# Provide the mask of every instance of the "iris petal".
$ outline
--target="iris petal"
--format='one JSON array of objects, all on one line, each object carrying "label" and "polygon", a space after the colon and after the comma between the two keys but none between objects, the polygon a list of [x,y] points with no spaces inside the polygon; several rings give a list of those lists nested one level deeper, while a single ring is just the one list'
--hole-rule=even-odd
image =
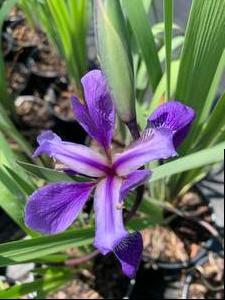
[{"label": "iris petal", "polygon": [[105,149],[109,148],[111,141],[115,123],[115,109],[111,97],[107,84],[106,80],[103,74],[100,70],[93,70],[85,75],[82,79],[86,104],[82,104],[77,97],[72,97],[72,104],[75,115],[76,118],[90,136],[98,141]]},{"label": "iris petal", "polygon": [[119,201],[120,199],[120,191],[122,183],[122,179],[115,177],[107,177],[99,182],[96,189],[94,200],[94,206],[96,221],[96,231],[94,244],[97,249],[104,255],[113,250],[113,248],[116,243],[127,235],[127,232],[124,226],[123,221],[123,212]]},{"label": "iris petal", "polygon": [[150,177],[152,173],[150,170],[137,170],[129,174],[128,175],[124,181],[121,188],[120,197],[120,201],[123,201],[126,197],[129,192],[133,189],[134,189],[140,185],[144,184]]},{"label": "iris petal", "polygon": [[176,148],[181,144],[187,135],[190,129],[191,125],[195,118],[195,113],[193,109],[189,106],[185,105],[178,101],[172,101],[165,103],[158,107],[154,113],[149,117],[148,122],[149,127],[160,128],[166,128],[170,130],[173,134],[173,139],[175,147]]},{"label": "iris petal", "polygon": [[125,176],[129,174],[133,171],[136,170],[145,164],[154,160],[163,159],[175,156],[176,153],[173,142],[173,136],[170,130],[162,128],[156,129],[148,128],[150,129],[146,129],[139,139],[126,149],[123,153],[115,155],[113,162],[113,167],[120,176]]},{"label": "iris petal", "polygon": [[57,135],[50,131],[46,131],[38,137],[39,146],[34,154],[35,157],[44,153],[48,154],[49,156],[54,158],[58,160],[65,165],[70,169],[78,173],[83,174],[88,176],[99,177],[103,176],[109,171],[108,163],[107,159],[103,156],[91,149],[85,146],[73,143],[63,142]]},{"label": "iris petal", "polygon": [[114,247],[113,251],[116,256],[120,262],[123,270],[124,274],[131,278],[134,278],[138,269],[141,260],[143,249],[143,242],[141,234],[139,232],[135,232],[128,235],[123,239]]},{"label": "iris petal", "polygon": [[27,226],[34,230],[47,234],[55,234],[63,231],[67,229],[73,222],[81,211],[95,185],[92,181],[88,183],[59,183],[51,184],[39,189],[33,194],[29,197],[28,202],[26,206],[25,213],[25,222]]}]

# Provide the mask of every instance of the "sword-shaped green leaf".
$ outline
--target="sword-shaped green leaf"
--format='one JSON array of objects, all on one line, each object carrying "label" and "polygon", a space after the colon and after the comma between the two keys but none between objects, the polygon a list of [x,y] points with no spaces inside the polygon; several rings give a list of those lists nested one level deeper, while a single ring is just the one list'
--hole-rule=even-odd
[{"label": "sword-shaped green leaf", "polygon": [[225,30],[225,0],[219,0],[215,1],[213,0],[193,0],[183,49],[179,74],[176,93],[176,99],[177,99],[193,107],[197,113],[202,111],[210,89],[211,84],[223,51],[225,47],[224,28]]},{"label": "sword-shaped green leaf", "polygon": [[139,46],[144,60],[147,68],[148,74],[153,90],[154,91],[158,85],[159,82],[162,76],[162,72],[160,64],[156,46],[154,38],[146,12],[143,5],[142,1],[136,0],[122,0],[123,7],[127,15],[130,24],[135,36],[136,41]]},{"label": "sword-shaped green leaf", "polygon": [[167,163],[154,169],[153,170],[153,174],[150,180],[150,182],[151,182],[164,178],[169,177],[175,174],[181,173],[186,171],[201,167],[203,167],[217,163],[222,161],[224,157],[223,151],[225,148],[225,142],[223,142],[223,143],[205,150],[197,151],[197,152],[175,160]]}]

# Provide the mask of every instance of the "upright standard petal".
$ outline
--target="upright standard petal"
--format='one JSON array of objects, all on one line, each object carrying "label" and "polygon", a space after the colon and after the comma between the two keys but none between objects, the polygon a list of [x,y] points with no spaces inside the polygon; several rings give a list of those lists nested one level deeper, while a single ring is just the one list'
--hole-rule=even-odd
[{"label": "upright standard petal", "polygon": [[193,109],[177,101],[171,101],[161,105],[149,118],[148,123],[149,127],[158,128],[165,128],[169,130],[173,133],[173,139],[175,148],[179,146],[183,141],[187,135],[190,129],[191,125],[195,118],[195,113]]},{"label": "upright standard petal", "polygon": [[143,249],[143,242],[141,234],[139,232],[136,232],[129,234],[116,245],[113,250],[114,253],[120,262],[123,270],[124,274],[131,278],[134,278],[138,269],[141,260]]},{"label": "upright standard petal", "polygon": [[173,142],[173,136],[170,130],[162,128],[156,129],[149,128],[145,130],[141,137],[135,142],[128,147],[123,153],[115,155],[113,159],[113,167],[116,173],[121,176],[125,176],[129,174],[133,171],[136,170],[145,164],[151,161],[160,159],[164,159],[175,156],[176,153]]},{"label": "upright standard petal", "polygon": [[105,149],[109,148],[111,141],[115,123],[115,109],[113,104],[108,86],[105,78],[103,74],[100,70],[93,70],[85,75],[82,79],[82,82],[84,90],[84,95],[86,104],[82,104],[76,97],[72,97],[72,104],[76,118],[87,132],[90,136],[97,140]]},{"label": "upright standard petal", "polygon": [[120,195],[120,201],[123,201],[126,197],[129,192],[134,189],[140,185],[145,183],[150,177],[152,173],[150,170],[137,170],[127,175],[122,185]]},{"label": "upright standard petal", "polygon": [[45,234],[55,234],[63,231],[67,229],[73,222],[81,211],[95,185],[92,181],[88,183],[59,183],[51,184],[39,189],[33,194],[29,197],[28,202],[25,209],[25,222],[27,226],[36,231],[41,232]]},{"label": "upright standard petal", "polygon": [[107,158],[103,156],[91,149],[85,146],[68,142],[63,142],[57,135],[50,131],[46,131],[39,136],[38,139],[39,146],[35,152],[34,157],[45,153],[54,158],[58,160],[65,165],[70,169],[78,173],[83,174],[89,176],[97,177],[101,177],[105,175],[109,170]]},{"label": "upright standard petal", "polygon": [[113,250],[114,246],[122,239],[127,236],[127,232],[124,226],[123,221],[123,212],[119,201],[120,199],[120,191],[122,183],[122,179],[115,177],[107,177],[99,182],[96,189],[94,200],[94,205],[96,224],[96,231],[94,245],[100,252],[104,255]]}]

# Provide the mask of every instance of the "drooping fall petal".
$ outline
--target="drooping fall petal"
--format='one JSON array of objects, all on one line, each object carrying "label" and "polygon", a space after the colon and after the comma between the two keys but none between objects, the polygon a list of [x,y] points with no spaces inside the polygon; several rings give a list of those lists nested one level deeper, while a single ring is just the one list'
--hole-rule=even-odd
[{"label": "drooping fall petal", "polygon": [[81,81],[83,85],[84,90],[85,104],[82,104],[77,97],[72,97],[72,104],[73,108],[76,118],[80,123],[89,135],[95,139],[106,149],[108,148],[111,142],[113,132],[115,123],[115,110],[107,84],[106,80],[103,74],[100,70],[93,70],[84,76]]},{"label": "drooping fall petal", "polygon": [[195,113],[193,109],[189,106],[185,105],[178,101],[171,101],[166,103],[165,103],[158,107],[154,113],[149,117],[148,122],[148,127],[159,128],[165,128],[169,130],[173,133],[173,139],[175,147],[176,148],[181,144],[187,135],[193,122],[195,118]]},{"label": "drooping fall petal", "polygon": [[113,161],[113,167],[120,176],[125,176],[129,174],[133,171],[136,170],[145,164],[152,161],[160,159],[164,159],[175,156],[176,152],[173,143],[173,136],[170,130],[164,128],[156,129],[152,129],[150,128],[145,130],[141,137],[135,142],[128,147],[123,153],[115,155]]},{"label": "drooping fall petal", "polygon": [[98,183],[95,194],[94,199],[94,205],[96,225],[96,231],[94,244],[97,249],[104,255],[113,250],[114,245],[128,234],[124,226],[123,221],[123,211],[119,202],[120,198],[120,191],[122,183],[122,179],[117,177],[113,177],[109,176]]},{"label": "drooping fall petal", "polygon": [[90,194],[94,187],[96,183],[90,182],[88,183],[60,183],[50,184],[44,187],[39,189],[29,197],[28,202],[25,209],[25,222],[27,226],[36,231],[41,232],[45,234],[55,234],[61,232],[65,230],[71,225],[83,208],[83,207],[88,199]]},{"label": "drooping fall petal", "polygon": [[129,234],[116,245],[113,250],[114,253],[120,262],[123,270],[124,274],[131,278],[134,278],[138,269],[141,260],[143,249],[143,242],[141,234],[139,232],[136,232]]},{"label": "drooping fall petal", "polygon": [[57,135],[50,131],[46,131],[39,136],[38,139],[39,146],[34,154],[35,157],[43,154],[47,154],[51,157],[56,159],[67,166],[70,169],[78,173],[83,174],[88,176],[99,177],[104,176],[109,169],[107,159],[103,156],[91,149],[85,146],[73,143],[67,142],[63,142]]}]

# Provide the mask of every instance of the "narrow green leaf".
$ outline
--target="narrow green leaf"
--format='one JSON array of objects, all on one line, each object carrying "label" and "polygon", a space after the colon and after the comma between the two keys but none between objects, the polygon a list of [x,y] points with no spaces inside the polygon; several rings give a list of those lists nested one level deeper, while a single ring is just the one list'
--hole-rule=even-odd
[{"label": "narrow green leaf", "polygon": [[5,168],[17,184],[23,192],[27,195],[29,195],[34,192],[34,191],[36,187],[32,184],[31,179],[25,178],[28,180],[26,180],[16,172],[12,169],[6,166],[5,167]]},{"label": "narrow green leaf", "polygon": [[75,230],[71,230],[57,235],[49,236],[34,238],[30,240],[25,240],[13,242],[2,244],[0,244],[0,267],[17,263],[21,263],[26,261],[30,261],[37,258],[51,254],[53,254],[71,247],[78,247],[91,244],[93,239],[93,231],[92,227],[87,229]]},{"label": "narrow green leaf", "polygon": [[[201,123],[205,121],[209,114],[211,107],[212,109],[213,101],[215,100],[218,90],[219,85],[221,80],[222,75],[224,74],[225,66],[225,49],[218,64],[217,69],[214,76],[213,80],[211,84],[210,89],[203,108],[199,122]],[[224,104],[223,109],[225,109],[225,105]]]},{"label": "narrow green leaf", "polygon": [[15,182],[13,178],[10,177],[3,167],[0,167],[0,181],[14,196],[18,198],[19,201],[25,200],[25,195],[22,190],[20,186]]},{"label": "narrow green leaf", "polygon": [[[157,88],[151,101],[150,106],[146,111],[146,115],[150,115],[159,105],[165,101],[166,85],[166,74],[164,74]],[[174,95],[176,87],[179,69],[180,65],[180,61],[178,60],[171,62],[171,96]]]},{"label": "narrow green leaf", "polygon": [[32,156],[32,148],[27,142],[21,134],[15,127],[14,125],[8,116],[6,111],[0,102],[0,130],[6,134],[7,136],[11,137],[14,141],[18,143],[18,144],[25,153],[30,157]]},{"label": "narrow green leaf", "polygon": [[0,130],[0,164],[1,166],[4,165],[12,166],[13,161],[15,161],[15,156],[6,139],[4,135],[3,135]]},{"label": "narrow green leaf", "polygon": [[196,143],[195,149],[204,148],[208,147],[209,146],[217,141],[221,133],[221,132],[225,130],[225,119],[224,115],[225,109],[225,93],[218,101],[217,105],[216,106],[209,117],[204,127],[203,128],[201,133],[199,134],[199,138]]},{"label": "narrow green leaf", "polygon": [[211,0],[207,1],[203,0],[193,0],[189,21],[185,37],[185,41],[182,53],[181,64],[178,79],[176,94],[176,99],[177,99],[193,107],[196,111],[199,117],[210,90],[211,82],[212,82],[223,51],[225,47],[224,31],[225,25],[225,0],[219,0],[215,1]]},{"label": "narrow green leaf", "polygon": [[218,143],[225,141],[225,128],[223,128],[220,133],[218,137]]},{"label": "narrow green leaf", "polygon": [[154,169],[153,170],[153,175],[150,180],[150,182],[153,182],[162,178],[169,177],[175,174],[201,167],[217,163],[223,160],[223,151],[225,148],[225,142],[211,148],[203,150],[197,152],[186,156],[167,163]]},{"label": "narrow green leaf", "polygon": [[14,195],[0,182],[0,206],[10,217],[18,226],[24,230],[25,229],[23,219],[23,213],[25,201],[22,199],[20,199]]},{"label": "narrow green leaf", "polygon": [[90,179],[80,176],[70,176],[65,173],[66,172],[60,171],[55,171],[57,170],[47,168],[32,164],[24,162],[19,161],[16,163],[22,167],[30,174],[34,175],[49,182],[67,182],[67,181],[71,182],[76,181],[80,182],[85,181],[89,181]]},{"label": "narrow green leaf", "polygon": [[[39,234],[31,230],[24,225],[24,215],[25,197],[23,193],[22,195],[20,190],[19,189],[18,194],[13,193],[13,189],[10,189],[6,188],[10,186],[8,182],[5,186],[0,180],[0,206],[3,210],[24,232],[33,237],[35,237],[39,236]],[[1,177],[2,179],[2,175],[1,173]],[[13,184],[15,184],[14,181]]]},{"label": "narrow green leaf", "polygon": [[162,208],[161,208],[148,200],[149,199],[143,199],[139,210],[149,216],[150,219],[152,223],[152,226],[154,226],[158,225],[163,222],[163,212]]},{"label": "narrow green leaf", "polygon": [[[199,116],[199,120],[195,121],[194,125],[190,134],[188,138],[182,146],[180,152],[185,153],[189,148],[194,149],[194,145],[196,145],[196,141],[198,141],[202,132],[206,126],[206,123],[211,119],[210,112],[212,108],[218,92],[218,88],[223,74],[225,69],[225,49],[218,64],[218,65],[213,79],[207,97],[203,106],[202,110],[196,115]],[[205,140],[201,143],[203,144],[198,143],[198,149],[203,149],[205,145],[210,145],[214,143],[218,134],[222,129],[217,126],[223,123],[217,121],[215,129],[214,134],[210,134],[209,136],[204,136]],[[223,120],[225,118],[217,111],[218,116],[221,115]],[[219,107],[224,111],[224,107]],[[207,124],[207,130],[210,128]],[[210,126],[213,126],[210,121]],[[212,120],[214,123],[214,118]]]},{"label": "narrow green leaf", "polygon": [[171,74],[171,64],[172,44],[172,34],[173,14],[173,0],[164,0],[163,5],[164,3],[164,12],[165,32],[165,37],[166,57],[166,67],[167,81],[166,100],[169,100],[170,98],[170,94]]},{"label": "narrow green leaf", "polygon": [[20,187],[21,187],[24,192],[32,191],[34,187],[33,183],[21,167],[16,164],[16,160],[18,156],[18,153],[14,152],[13,151],[10,147],[10,145],[1,132],[0,133],[0,168],[4,167],[4,171],[7,171],[7,173],[15,182]]},{"label": "narrow green leaf", "polygon": [[142,0],[143,4],[144,7],[147,14],[148,14],[152,3],[152,0]]},{"label": "narrow green leaf", "polygon": [[170,192],[170,193],[172,196],[172,198],[174,198],[178,196],[183,195],[188,191],[190,190],[192,186],[201,181],[207,174],[210,170],[210,167],[205,167],[207,168],[199,168],[191,170],[182,174],[182,176],[178,177],[176,183],[172,188]]},{"label": "narrow green leaf", "polygon": [[84,74],[86,72],[87,68],[87,57],[86,36],[86,32],[87,34],[89,20],[90,10],[91,3],[87,0],[78,0],[76,1],[69,1],[67,5],[68,5],[68,9],[70,19],[69,21],[70,25],[71,37],[74,38],[73,41],[75,47],[77,47],[79,54],[79,60],[81,72]]},{"label": "narrow green leaf", "polygon": [[137,118],[138,124],[142,130],[146,127],[147,122],[147,118],[148,116],[146,112],[146,107],[137,102],[136,106],[137,110]]},{"label": "narrow green leaf", "polygon": [[138,0],[122,0],[123,7],[126,13],[131,26],[135,36],[137,43],[139,46],[148,71],[149,78],[154,92],[162,76],[162,72],[157,52],[156,44],[155,43],[153,34],[151,30],[150,24],[142,2]]},{"label": "narrow green leaf", "polygon": [[0,206],[3,210],[24,232],[33,237],[35,237],[39,236],[39,234],[31,230],[24,225],[24,210],[25,202],[24,197],[19,197],[19,195],[14,195],[11,190],[7,189],[7,188],[1,181],[0,183]]},{"label": "narrow green leaf", "polygon": [[[183,45],[184,41],[184,36],[177,36],[172,39],[172,51],[176,51],[177,49]],[[163,46],[158,52],[159,59],[162,64],[166,58],[166,46]]]},{"label": "narrow green leaf", "polygon": [[[70,230],[60,234],[56,235],[47,236],[34,238],[30,240],[24,240],[1,244],[0,245],[0,267],[21,263],[29,261],[33,261],[39,258],[59,252],[71,247],[79,247],[87,245],[91,245],[93,240],[94,234],[94,228],[90,227],[89,228],[76,230]],[[134,231],[141,230],[145,228],[150,226],[154,226],[158,219],[152,219],[148,217],[143,218],[139,218],[131,220],[128,224],[128,228]]]},{"label": "narrow green leaf", "polygon": [[18,284],[4,290],[0,290],[0,299],[21,299],[21,297],[29,294],[34,292],[41,291],[41,292],[46,294],[58,288],[62,285],[69,281],[71,278],[72,280],[72,275],[67,268],[67,272],[60,272],[56,273],[49,278],[46,278],[35,280],[33,282]]},{"label": "narrow green leaf", "polygon": [[[152,26],[152,32],[155,38],[157,38],[158,35],[164,34],[165,30],[165,24],[164,22],[160,22],[155,24]],[[182,32],[182,29],[178,24],[174,23],[172,25],[172,29],[177,31]]]},{"label": "narrow green leaf", "polygon": [[13,152],[2,134],[0,132],[0,206],[17,225],[24,231],[28,234],[34,236],[34,234],[24,226],[23,218],[23,214],[26,196],[30,192],[32,191],[33,187],[28,178],[28,177],[21,167],[15,164],[16,155]]}]

